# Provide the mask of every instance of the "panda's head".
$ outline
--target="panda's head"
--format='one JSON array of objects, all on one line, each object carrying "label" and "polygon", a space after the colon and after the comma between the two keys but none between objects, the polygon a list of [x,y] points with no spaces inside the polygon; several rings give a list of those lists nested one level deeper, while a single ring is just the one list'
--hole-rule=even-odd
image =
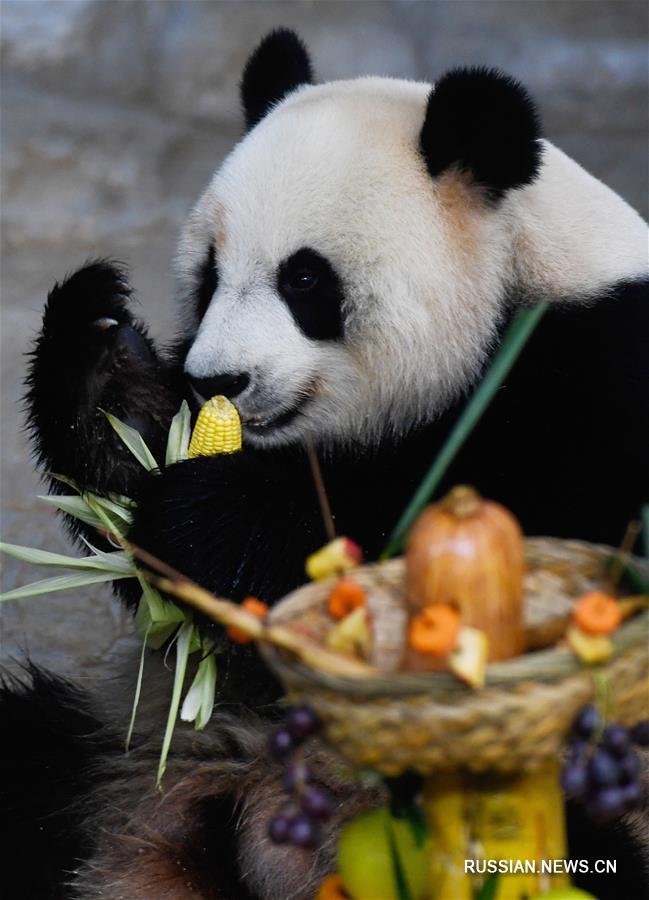
[{"label": "panda's head", "polygon": [[[476,377],[488,353],[507,299],[513,291],[561,294],[557,284],[584,293],[579,267],[555,258],[556,277],[549,271],[543,241],[552,241],[555,225],[546,209],[571,176],[562,173],[561,165],[578,166],[540,139],[536,112],[524,89],[507,76],[485,69],[454,70],[431,85],[383,78],[365,78],[313,86],[309,57],[294,33],[280,30],[265,39],[247,63],[241,89],[248,130],[214,177],[192,213],[181,241],[178,263],[185,330],[190,344],[184,367],[196,393],[204,399],[219,392],[233,397],[244,422],[244,439],[255,444],[280,445],[309,439],[317,443],[374,442],[387,433],[399,434],[433,418]],[[550,151],[553,163],[543,191],[534,193]]]}]

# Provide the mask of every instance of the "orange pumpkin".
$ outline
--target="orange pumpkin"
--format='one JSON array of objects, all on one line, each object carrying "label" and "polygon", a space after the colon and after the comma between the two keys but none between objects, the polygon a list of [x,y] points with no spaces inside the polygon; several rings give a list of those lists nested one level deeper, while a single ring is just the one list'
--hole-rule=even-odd
[{"label": "orange pumpkin", "polygon": [[460,612],[462,624],[483,631],[488,639],[488,661],[507,659],[523,652],[522,601],[524,566],[524,547],[521,529],[513,515],[501,505],[484,499],[471,487],[458,486],[439,502],[425,509],[413,527],[409,536],[406,557],[407,598],[411,616],[432,604],[441,603],[456,607]]}]

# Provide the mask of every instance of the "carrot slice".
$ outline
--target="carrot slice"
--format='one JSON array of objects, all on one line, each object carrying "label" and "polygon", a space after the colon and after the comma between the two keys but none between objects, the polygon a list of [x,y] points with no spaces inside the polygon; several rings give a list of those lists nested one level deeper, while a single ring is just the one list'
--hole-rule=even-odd
[{"label": "carrot slice", "polygon": [[438,603],[425,607],[420,613],[413,617],[410,623],[408,637],[411,647],[417,651],[434,656],[444,657],[456,646],[461,624],[460,612],[450,604]]},{"label": "carrot slice", "polygon": [[352,611],[366,603],[366,595],[365,591],[359,583],[350,578],[339,578],[331,592],[328,603],[328,609],[331,616],[338,620],[345,618]]},{"label": "carrot slice", "polygon": [[[242,602],[241,606],[259,619],[264,619],[268,612],[269,606],[255,597],[246,597]],[[226,630],[227,635],[235,642],[241,644],[245,644],[251,642],[252,638],[246,633],[235,626],[229,626]]]},{"label": "carrot slice", "polygon": [[595,591],[582,596],[577,602],[573,611],[573,619],[576,626],[581,630],[591,635],[609,634],[618,628],[622,620],[622,610],[618,600],[600,591]]}]

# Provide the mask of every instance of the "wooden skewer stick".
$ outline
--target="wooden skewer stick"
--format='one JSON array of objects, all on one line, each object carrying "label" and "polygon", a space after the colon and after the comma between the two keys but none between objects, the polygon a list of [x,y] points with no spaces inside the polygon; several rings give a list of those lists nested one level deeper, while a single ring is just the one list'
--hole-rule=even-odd
[{"label": "wooden skewer stick", "polygon": [[289,626],[266,623],[231,601],[217,597],[141,548],[129,543],[128,550],[154,572],[144,570],[143,575],[159,589],[180,599],[222,625],[236,627],[255,640],[272,644],[292,654],[308,666],[326,674],[342,677],[366,677],[378,673],[375,668],[359,660],[331,651]]},{"label": "wooden skewer stick", "polygon": [[336,531],[332,513],[328,498],[320,464],[315,449],[310,441],[306,441],[305,445],[308,458],[318,497],[326,534],[329,542],[333,541],[336,537]]},{"label": "wooden skewer stick", "polygon": [[627,527],[623,540],[618,550],[614,556],[608,572],[607,581],[608,592],[612,594],[615,590],[624,570],[628,563],[631,554],[631,550],[642,527],[641,523],[636,520],[632,520]]}]

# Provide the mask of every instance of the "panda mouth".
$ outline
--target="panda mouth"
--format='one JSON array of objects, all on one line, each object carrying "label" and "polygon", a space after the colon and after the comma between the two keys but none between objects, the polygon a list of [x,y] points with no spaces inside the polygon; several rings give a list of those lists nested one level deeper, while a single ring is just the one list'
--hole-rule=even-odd
[{"label": "panda mouth", "polygon": [[286,426],[292,422],[302,411],[311,398],[310,393],[300,399],[294,406],[275,415],[265,416],[260,416],[242,417],[242,422],[246,429],[255,434],[259,435],[273,431]]}]

